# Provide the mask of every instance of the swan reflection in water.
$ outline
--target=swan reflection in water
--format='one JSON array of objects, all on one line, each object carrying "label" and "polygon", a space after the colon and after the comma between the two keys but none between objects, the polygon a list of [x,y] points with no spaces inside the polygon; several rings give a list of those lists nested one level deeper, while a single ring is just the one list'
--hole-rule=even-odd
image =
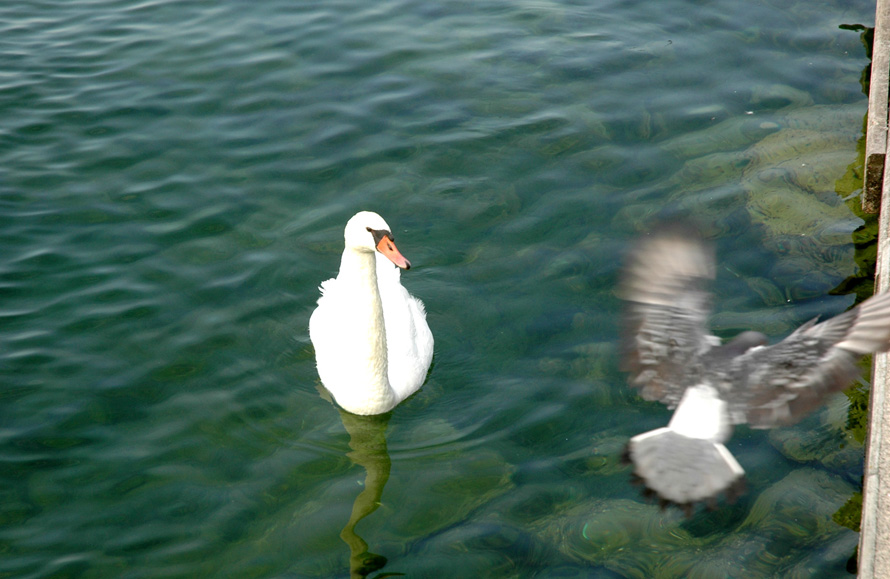
[{"label": "swan reflection in water", "polygon": [[[350,518],[339,535],[350,549],[350,579],[361,579],[383,568],[387,562],[386,557],[368,551],[368,544],[355,531],[356,525],[363,519],[378,509],[383,491],[390,474],[391,460],[388,453],[385,433],[391,413],[361,417],[338,408],[343,424],[350,436],[349,446],[352,450],[346,454],[354,463],[363,467],[366,472],[364,487],[355,500]],[[388,573],[377,577],[401,575],[400,573]]]}]

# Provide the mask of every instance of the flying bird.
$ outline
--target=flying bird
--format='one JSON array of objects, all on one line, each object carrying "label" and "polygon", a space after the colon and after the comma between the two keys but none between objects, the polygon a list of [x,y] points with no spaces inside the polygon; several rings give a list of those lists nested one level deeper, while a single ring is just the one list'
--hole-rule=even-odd
[{"label": "flying bird", "polygon": [[667,426],[632,437],[625,452],[641,482],[667,504],[678,504],[689,514],[697,502],[713,503],[720,492],[731,498],[744,484],[744,470],[724,445],[736,424],[746,424],[761,430],[794,423],[822,404],[826,397],[849,386],[859,375],[857,361],[865,354],[890,350],[890,292],[874,296],[849,311],[822,322],[813,319],[773,346],[763,333],[744,331],[726,344],[707,330],[712,298],[707,287],[715,275],[714,248],[684,226],[666,227],[641,241],[630,254],[621,284],[621,296],[625,301],[622,361],[632,387],[637,388],[644,399],[660,401],[675,411]]}]

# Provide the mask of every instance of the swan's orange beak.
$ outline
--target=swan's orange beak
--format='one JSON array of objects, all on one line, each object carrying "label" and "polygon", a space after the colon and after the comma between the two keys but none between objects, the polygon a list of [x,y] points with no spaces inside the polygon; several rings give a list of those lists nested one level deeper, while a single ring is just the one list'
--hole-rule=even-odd
[{"label": "swan's orange beak", "polygon": [[409,261],[399,252],[391,236],[387,235],[383,235],[377,244],[376,247],[379,252],[385,256],[397,266],[405,270],[410,269],[411,265]]}]

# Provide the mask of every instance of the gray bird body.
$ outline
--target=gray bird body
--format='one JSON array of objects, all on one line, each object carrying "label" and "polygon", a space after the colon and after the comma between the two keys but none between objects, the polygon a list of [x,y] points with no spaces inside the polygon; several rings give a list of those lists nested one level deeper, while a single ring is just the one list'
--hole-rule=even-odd
[{"label": "gray bird body", "polygon": [[862,355],[890,349],[890,293],[874,296],[853,309],[819,324],[813,319],[773,346],[760,332],[743,332],[725,345],[708,331],[711,297],[705,286],[715,277],[715,263],[712,248],[687,230],[667,229],[644,239],[632,253],[626,266],[621,295],[625,301],[625,331],[623,358],[631,385],[647,400],[656,400],[676,409],[668,426],[632,437],[627,450],[637,476],[663,500],[683,505],[710,500],[722,492],[733,490],[742,480],[745,472],[724,446],[736,424],[748,424],[754,428],[770,428],[794,423],[824,402],[826,397],[849,386],[860,375],[856,363]]}]

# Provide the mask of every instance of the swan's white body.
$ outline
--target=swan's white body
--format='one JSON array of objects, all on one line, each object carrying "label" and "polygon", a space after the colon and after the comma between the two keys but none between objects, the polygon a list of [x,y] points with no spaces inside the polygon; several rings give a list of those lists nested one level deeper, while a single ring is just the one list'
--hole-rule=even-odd
[{"label": "swan's white body", "polygon": [[323,282],[320,288],[322,295],[310,319],[310,337],[315,349],[318,372],[323,384],[342,408],[355,414],[368,415],[386,413],[421,387],[424,381],[433,356],[433,339],[422,302],[410,295],[400,282],[400,271],[394,264],[407,269],[411,264],[396,250],[388,225],[380,216],[371,212],[360,212],[350,219],[345,230],[345,247],[337,277]]}]

